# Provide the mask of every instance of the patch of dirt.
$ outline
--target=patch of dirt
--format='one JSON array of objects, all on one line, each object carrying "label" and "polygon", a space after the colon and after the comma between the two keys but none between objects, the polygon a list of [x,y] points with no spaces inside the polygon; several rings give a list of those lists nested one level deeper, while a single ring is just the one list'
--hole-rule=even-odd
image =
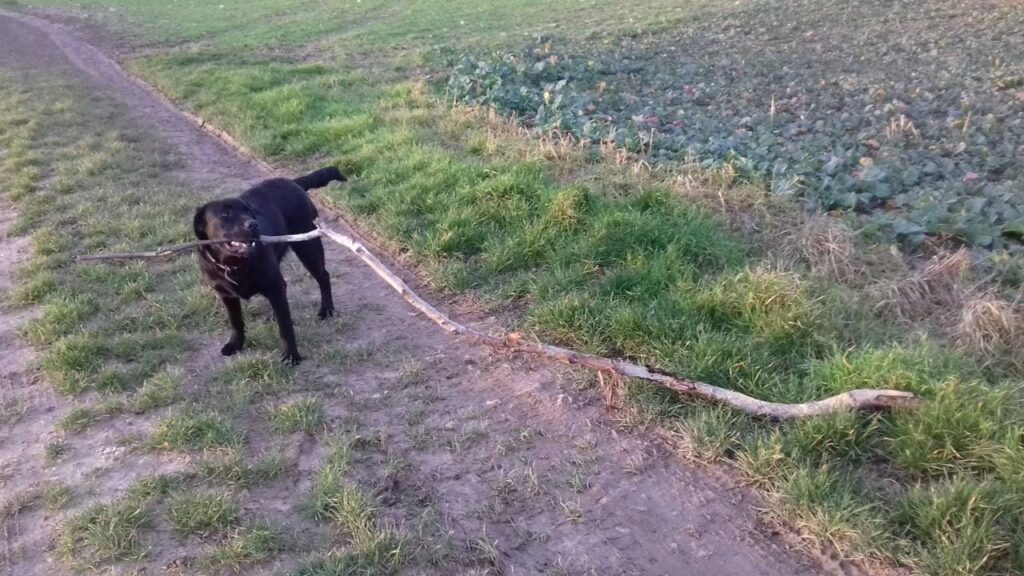
[{"label": "patch of dirt", "polygon": [[[0,309],[0,419],[0,493],[7,497],[20,487],[21,472],[16,465],[25,460],[37,445],[41,427],[45,433],[52,429],[52,421],[47,425],[39,415],[53,412],[57,401],[53,392],[34,378],[30,370],[33,354],[32,349],[19,338],[18,329],[36,314],[32,309],[12,307],[13,278],[16,270],[26,260],[30,247],[28,238],[12,236],[10,232],[17,216],[9,202],[0,199],[0,293],[3,303]],[[4,566],[8,558],[16,551],[14,527],[4,519],[0,517],[0,566]]]},{"label": "patch of dirt", "polygon": [[[317,289],[293,258],[284,262],[301,349],[308,359],[296,373],[296,392],[319,395],[325,406],[328,428],[356,433],[367,439],[354,468],[358,480],[379,496],[384,516],[407,528],[431,510],[462,557],[440,566],[409,566],[410,573],[463,573],[543,574],[558,571],[590,574],[795,575],[821,573],[827,568],[790,548],[756,517],[753,496],[722,473],[694,467],[667,452],[651,433],[621,431],[604,411],[596,393],[575,388],[575,374],[541,362],[529,362],[463,344],[417,314],[363,263],[337,246],[327,246],[328,268],[333,275],[339,318],[325,324],[313,320]],[[3,394],[26,398],[24,412],[14,422],[0,422],[0,478],[4,492],[52,478],[77,488],[70,511],[53,514],[34,508],[6,523],[0,565],[7,575],[58,574],[52,548],[53,527],[75,508],[117,495],[131,480],[157,471],[183,469],[189,457],[118,449],[119,436],[146,434],[154,417],[116,416],[70,439],[70,457],[53,466],[45,466],[42,454],[58,419],[71,405],[26,371],[32,355],[16,338],[15,329],[31,312],[6,312],[0,316]],[[5,40],[0,65],[47,66],[78,77],[85,88],[110,93],[152,138],[164,139],[185,161],[177,175],[215,191],[241,192],[247,184],[271,174],[262,164],[245,158],[200,128],[153,91],[128,77],[118,65],[65,28],[43,20],[0,11],[0,36]],[[285,519],[308,533],[310,541],[330,537],[297,519],[294,511],[329,449],[323,438],[298,433],[283,442],[291,467],[286,479],[247,492],[246,512]],[[161,524],[148,537],[147,573],[159,573],[162,567],[186,565],[203,543],[177,539]],[[0,246],[0,287],[5,287],[26,248],[25,240],[3,236]],[[211,373],[230,361],[204,349],[185,362],[187,374]],[[280,446],[281,441],[258,431],[248,435],[246,451],[255,455]],[[246,306],[250,327],[269,320],[266,305]],[[351,233],[341,220],[327,218],[332,227]],[[264,565],[256,573],[269,573],[283,566]],[[10,222],[10,208],[2,209],[0,222]]]},{"label": "patch of dirt", "polygon": [[0,293],[5,303],[0,319],[0,355],[4,360],[0,368],[0,378],[5,392],[17,382],[21,382],[27,379],[26,371],[32,356],[30,348],[18,338],[17,329],[32,316],[32,311],[24,309],[18,310],[9,310],[13,289],[13,278],[15,271],[24,261],[30,248],[29,238],[12,236],[9,232],[16,219],[16,214],[9,202],[0,200]]}]

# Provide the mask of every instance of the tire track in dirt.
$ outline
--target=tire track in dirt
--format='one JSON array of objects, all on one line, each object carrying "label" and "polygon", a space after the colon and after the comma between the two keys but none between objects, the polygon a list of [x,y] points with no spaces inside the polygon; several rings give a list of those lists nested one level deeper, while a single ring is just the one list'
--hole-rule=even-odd
[{"label": "tire track in dirt", "polygon": [[[401,474],[380,474],[383,463],[372,458],[357,474],[377,492],[389,513],[401,522],[408,501],[430,501],[447,520],[457,541],[468,546],[482,537],[498,551],[495,569],[507,574],[539,574],[563,567],[586,574],[794,575],[820,573],[825,569],[788,547],[757,519],[752,497],[721,474],[691,466],[666,452],[650,434],[620,431],[604,413],[595,394],[574,389],[569,372],[544,364],[499,356],[454,340],[412,310],[355,257],[328,245],[328,267],[334,275],[340,315],[351,324],[343,330],[304,321],[316,303],[316,290],[292,258],[284,262],[301,343],[316,339],[344,338],[345,346],[387,351],[362,365],[342,368],[325,359],[310,358],[297,373],[307,391],[328,392],[325,402],[329,424],[340,426],[355,419],[387,441],[387,455],[399,455],[407,464]],[[0,65],[51,65],[57,61],[77,71],[83,85],[108,93],[147,129],[149,137],[164,139],[183,159],[185,168],[175,173],[212,190],[240,192],[246,184],[271,174],[265,166],[241,155],[197,125],[151,89],[130,78],[115,62],[62,26],[37,18],[0,11]],[[288,487],[253,491],[261,510],[283,513],[285,502],[306,487],[328,448],[303,436],[294,440],[295,478]],[[45,539],[20,543],[26,549],[11,574],[53,573],[44,553]],[[0,275],[15,267],[25,241],[2,236]],[[212,370],[229,362],[202,350],[193,371]],[[152,554],[152,569],[175,562],[180,547]],[[4,315],[4,346],[22,346],[6,336],[23,318]],[[19,445],[17,454],[0,447],[0,462],[42,450]],[[411,362],[423,376],[414,382],[402,378]],[[44,384],[23,383],[51,396]],[[536,479],[535,487],[526,487],[525,475]],[[341,221],[329,223],[351,234]],[[249,442],[263,442],[256,434]]]}]

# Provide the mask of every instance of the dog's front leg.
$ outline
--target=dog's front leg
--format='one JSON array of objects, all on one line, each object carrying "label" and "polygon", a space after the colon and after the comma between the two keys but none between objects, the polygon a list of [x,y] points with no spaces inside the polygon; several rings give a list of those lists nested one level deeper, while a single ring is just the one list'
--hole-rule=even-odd
[{"label": "dog's front leg", "polygon": [[229,341],[222,348],[221,353],[225,356],[230,356],[236,353],[242,349],[245,341],[244,330],[244,323],[242,315],[242,311],[239,298],[228,296],[220,296],[221,300],[227,311],[229,321],[232,331]]},{"label": "dog's front leg", "polygon": [[289,306],[286,294],[286,284],[282,278],[279,283],[264,293],[270,303],[276,318],[282,343],[282,361],[295,365],[299,364],[303,360],[298,351]]}]

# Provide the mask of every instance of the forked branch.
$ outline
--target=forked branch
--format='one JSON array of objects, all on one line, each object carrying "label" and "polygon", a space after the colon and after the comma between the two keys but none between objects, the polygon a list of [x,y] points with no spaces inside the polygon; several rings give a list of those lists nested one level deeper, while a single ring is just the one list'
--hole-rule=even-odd
[{"label": "forked branch", "polygon": [[[753,416],[782,420],[810,417],[851,410],[883,410],[916,408],[924,401],[919,397],[906,391],[861,389],[845,392],[825,399],[803,403],[789,404],[763,401],[732,390],[655,371],[638,364],[583,353],[539,342],[527,342],[520,334],[490,335],[455,321],[416,294],[404,281],[392,272],[361,243],[349,236],[318,225],[318,229],[303,234],[259,237],[262,243],[296,242],[323,236],[350,250],[415,308],[450,333],[496,348],[553,359],[567,364],[584,366],[599,371],[652,382],[681,394],[696,397],[728,406]],[[149,252],[79,256],[79,260],[159,258],[201,246],[228,242],[223,240],[193,242],[162,248]]]}]

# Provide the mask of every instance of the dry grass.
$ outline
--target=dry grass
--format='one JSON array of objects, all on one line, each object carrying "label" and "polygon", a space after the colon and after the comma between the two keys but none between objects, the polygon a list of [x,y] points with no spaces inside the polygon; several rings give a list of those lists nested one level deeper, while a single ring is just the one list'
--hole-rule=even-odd
[{"label": "dry grass", "polygon": [[991,292],[986,292],[965,302],[962,310],[957,332],[958,337],[962,343],[973,348],[987,352],[993,352],[1005,350],[1015,344],[1021,344],[1021,337],[1024,326],[1021,314],[1016,305],[1003,299]]},{"label": "dry grass", "polygon": [[[568,164],[563,168],[578,167],[585,162],[586,143],[567,133],[534,131],[526,127],[513,116],[505,116],[490,108],[452,103],[446,135],[454,141],[465,141],[468,128],[479,129],[468,142],[463,142],[470,151],[490,157],[506,157],[517,160],[558,162]],[[422,97],[425,103],[429,98],[422,85],[418,85],[415,97]]]},{"label": "dry grass", "polygon": [[1009,302],[990,290],[965,300],[954,334],[960,345],[984,361],[1017,374],[1024,373],[1024,314],[1018,302]]},{"label": "dry grass", "polygon": [[678,172],[666,183],[682,198],[706,209],[722,218],[730,228],[745,234],[756,233],[771,234],[789,229],[792,223],[794,211],[783,206],[784,202],[770,196],[762,186],[741,183],[734,167],[728,164],[710,169],[703,168],[694,161],[680,166]]},{"label": "dry grass", "polygon": [[959,310],[964,302],[966,292],[963,286],[971,267],[970,253],[965,248],[955,252],[939,254],[931,258],[925,266],[904,276],[883,281],[875,288],[878,298],[877,311],[907,321],[921,320],[927,318],[940,318],[953,310]]},{"label": "dry grass", "polygon": [[780,253],[783,258],[803,264],[815,275],[846,284],[862,275],[864,268],[859,262],[854,234],[843,221],[823,216],[808,215],[803,223],[784,233]]}]

